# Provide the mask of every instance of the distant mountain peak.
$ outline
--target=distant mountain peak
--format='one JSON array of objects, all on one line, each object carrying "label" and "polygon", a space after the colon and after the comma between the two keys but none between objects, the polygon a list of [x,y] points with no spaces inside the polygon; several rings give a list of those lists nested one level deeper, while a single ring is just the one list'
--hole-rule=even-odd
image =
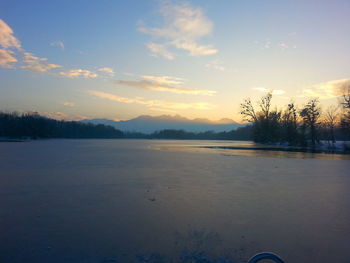
[{"label": "distant mountain peak", "polygon": [[217,121],[217,123],[223,124],[236,123],[238,123],[233,120],[228,118],[223,118]]},{"label": "distant mountain peak", "polygon": [[129,121],[134,120],[157,120],[176,121],[193,122],[197,123],[214,124],[236,124],[238,123],[233,120],[228,118],[224,118],[219,120],[215,120],[215,121],[204,118],[200,118],[190,119],[185,117],[178,114],[174,115],[167,115],[162,115],[155,116],[147,115],[141,115],[135,118],[129,120]]},{"label": "distant mountain peak", "polygon": [[190,119],[177,114],[178,115],[165,115],[155,116],[145,115],[141,115],[135,118],[129,120],[125,120],[117,121],[106,119],[99,119],[83,120],[85,123],[102,124],[113,126],[117,129],[128,132],[133,132],[150,133],[166,129],[180,130],[184,130],[190,132],[198,132],[213,131],[215,132],[230,131],[242,126],[231,119],[225,118],[215,121],[210,120],[203,118]]}]

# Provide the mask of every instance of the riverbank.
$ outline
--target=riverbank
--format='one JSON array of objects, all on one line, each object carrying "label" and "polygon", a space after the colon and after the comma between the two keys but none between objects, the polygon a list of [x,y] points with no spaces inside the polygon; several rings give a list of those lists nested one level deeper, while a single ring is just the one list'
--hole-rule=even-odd
[{"label": "riverbank", "polygon": [[274,151],[289,152],[312,153],[335,154],[350,154],[350,141],[342,141],[334,143],[323,142],[313,147],[290,146],[286,145],[266,144],[256,144],[253,146],[243,146],[245,147],[237,146],[201,146],[204,148],[222,149],[231,150],[243,150],[266,151]]}]

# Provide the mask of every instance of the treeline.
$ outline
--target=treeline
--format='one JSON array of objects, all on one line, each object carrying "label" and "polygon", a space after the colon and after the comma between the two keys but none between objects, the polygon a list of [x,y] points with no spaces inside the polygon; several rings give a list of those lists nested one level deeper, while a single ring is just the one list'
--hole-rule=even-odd
[{"label": "treeline", "polygon": [[262,97],[255,107],[249,98],[239,105],[241,109],[240,113],[243,115],[244,119],[252,124],[252,138],[255,142],[264,143],[285,143],[289,145],[309,146],[314,147],[322,140],[328,141],[331,147],[338,140],[350,140],[350,94],[348,90],[341,98],[338,105],[329,106],[326,110],[322,110],[320,103],[317,99],[311,99],[299,109],[294,102],[289,103],[284,109],[273,108],[271,103],[272,97],[272,91]]},{"label": "treeline", "polygon": [[217,133],[210,131],[195,133],[182,130],[167,129],[155,132],[151,134],[147,135],[140,133],[126,133],[125,136],[127,138],[133,138],[156,139],[172,139],[195,140],[252,140],[252,128],[250,124],[246,126],[237,128],[238,129],[227,132],[217,132]]},{"label": "treeline", "polygon": [[330,106],[323,112],[317,99],[312,99],[299,109],[292,101],[283,109],[271,108],[272,94],[271,92],[261,98],[256,108],[249,98],[241,104],[241,113],[246,121],[250,122],[250,124],[228,132],[220,132],[216,133],[211,131],[201,132],[197,133],[180,130],[166,129],[149,134],[131,132],[123,132],[111,126],[99,124],[98,125],[90,124],[74,121],[61,121],[48,118],[35,113],[15,113],[0,112],[0,137],[11,138],[27,138],[31,139],[44,138],[124,138],[147,139],[165,139],[232,140],[253,140],[260,143],[284,143],[289,145],[310,146],[316,146],[321,140],[328,141],[330,145],[334,144],[336,140],[350,140],[350,93],[344,95],[340,101],[338,106]]},{"label": "treeline", "polygon": [[124,138],[147,139],[196,139],[219,140],[251,140],[252,136],[252,129],[250,126],[242,127],[229,132],[222,132],[216,133],[211,131],[196,133],[179,130],[171,130],[169,129],[155,132],[151,134],[147,134],[131,132],[123,132],[111,126],[99,124],[98,125],[90,124],[74,121],[61,121],[52,119],[39,115],[36,113],[25,113],[21,114],[14,112],[12,113],[0,112],[0,137],[11,138],[26,138],[30,139],[51,138]]},{"label": "treeline", "polygon": [[28,113],[20,114],[15,112],[11,113],[0,112],[0,137],[17,138],[28,138],[32,139],[43,138],[121,138],[124,136],[123,132],[117,130],[110,126],[86,124],[74,121],[60,121],[44,117],[35,113]]}]

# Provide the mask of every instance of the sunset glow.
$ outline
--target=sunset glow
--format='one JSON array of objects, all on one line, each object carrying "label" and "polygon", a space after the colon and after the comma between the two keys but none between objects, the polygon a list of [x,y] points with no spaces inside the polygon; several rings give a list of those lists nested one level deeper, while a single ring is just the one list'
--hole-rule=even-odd
[{"label": "sunset glow", "polygon": [[36,111],[48,116],[63,115],[66,119],[88,118],[130,119],[140,115],[178,114],[190,118],[206,118],[213,119],[230,118],[240,122],[239,103],[249,96],[254,102],[266,92],[273,90],[273,104],[283,106],[293,99],[298,104],[303,104],[307,98],[318,97],[323,105],[335,103],[345,88],[350,86],[350,43],[349,24],[350,2],[345,0],[327,1],[232,1],[107,1],[1,1],[0,18],[0,103],[3,111]]}]

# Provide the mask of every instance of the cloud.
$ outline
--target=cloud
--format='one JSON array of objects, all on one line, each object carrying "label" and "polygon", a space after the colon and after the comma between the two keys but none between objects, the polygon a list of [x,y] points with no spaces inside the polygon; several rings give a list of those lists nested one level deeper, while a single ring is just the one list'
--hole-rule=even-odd
[{"label": "cloud", "polygon": [[263,45],[264,50],[265,49],[269,49],[271,46],[272,42],[268,39],[266,40],[265,41]]},{"label": "cloud", "polygon": [[145,75],[141,78],[148,80],[156,82],[160,84],[165,84],[170,85],[174,84],[175,85],[180,85],[184,83],[184,79],[182,78],[175,77],[169,76],[155,76]]},{"label": "cloud", "polygon": [[148,43],[146,44],[147,48],[151,51],[151,56],[159,57],[160,56],[164,58],[169,60],[173,60],[175,57],[175,55],[168,51],[165,45],[153,43]]},{"label": "cloud", "polygon": [[64,42],[62,41],[55,41],[49,44],[52,46],[56,46],[60,48],[62,50],[66,49],[65,48]]},{"label": "cloud", "polygon": [[88,119],[88,117],[83,115],[77,115],[79,114],[72,115],[62,112],[38,112],[40,115],[45,116],[49,118],[58,120],[73,121],[79,121],[84,119]]},{"label": "cloud", "polygon": [[173,45],[179,49],[181,49],[186,50],[190,52],[190,56],[204,56],[216,54],[218,51],[219,50],[215,49],[210,45],[199,45],[194,41],[186,40],[188,41],[179,40],[175,40],[173,43]]},{"label": "cloud", "polygon": [[280,43],[278,46],[282,49],[280,50],[284,50],[282,51],[289,49],[296,49],[297,47],[296,45],[292,45],[285,43]]},{"label": "cloud", "polygon": [[75,103],[71,102],[66,101],[68,102],[63,102],[63,105],[67,107],[74,107],[75,105]]},{"label": "cloud", "polygon": [[257,90],[257,91],[266,93],[271,91],[273,95],[280,95],[285,94],[285,91],[284,90],[276,89],[269,89],[262,87],[254,87],[253,90]]},{"label": "cloud", "polygon": [[350,91],[350,78],[346,79],[342,79],[330,81],[314,85],[308,88],[303,89],[301,94],[300,97],[317,97],[321,99],[329,99],[341,96],[346,93]]},{"label": "cloud", "polygon": [[73,70],[59,72],[59,75],[64,77],[73,78],[80,78],[78,77],[87,78],[97,78],[98,76],[97,74],[91,71],[82,69],[71,69]]},{"label": "cloud", "polygon": [[[61,68],[62,66],[57,64],[49,63],[46,58],[38,57],[32,53],[28,52],[21,47],[21,43],[14,35],[13,31],[4,21],[0,19],[0,47],[3,47],[5,49],[0,49],[0,67],[5,68],[13,68],[15,67],[9,63],[14,63],[18,62],[17,58],[13,55],[15,55],[14,51],[8,49],[17,49],[17,55],[21,55],[23,58],[21,62],[24,64],[20,68],[34,72],[41,72],[39,73],[47,72],[53,69]],[[59,72],[59,75],[71,78],[79,77],[88,78],[96,78],[98,75],[95,73],[88,70],[78,69],[73,69],[71,70]],[[64,50],[64,43],[61,41],[54,41],[50,45],[59,47]],[[98,70],[110,74],[114,74],[113,70],[109,68],[105,67]]]},{"label": "cloud", "polygon": [[113,75],[115,74],[113,69],[108,67],[102,67],[97,70],[99,71],[105,73],[111,76],[115,76]]},{"label": "cloud", "polygon": [[20,49],[21,47],[20,41],[12,34],[14,33],[13,31],[1,18],[0,20],[0,46],[4,47],[5,48],[13,48]]},{"label": "cloud", "polygon": [[203,10],[199,7],[195,7],[188,3],[180,4],[163,3],[158,13],[163,17],[163,26],[156,28],[148,27],[141,23],[138,29],[142,33],[150,35],[155,38],[160,40],[161,44],[151,43],[147,44],[147,46],[153,55],[160,55],[168,59],[173,59],[174,55],[167,49],[170,47],[183,50],[188,51],[190,56],[203,56],[215,54],[219,51],[210,45],[201,45],[197,42],[203,37],[210,35],[213,29],[213,24],[205,15]]},{"label": "cloud", "polygon": [[289,45],[285,43],[280,43],[279,46],[282,50],[288,49],[289,47]]},{"label": "cloud", "polygon": [[209,63],[205,64],[205,67],[209,69],[213,69],[221,71],[225,71],[225,67],[223,66],[223,62],[219,60],[215,60]]},{"label": "cloud", "polygon": [[46,72],[52,69],[58,68],[62,67],[62,66],[55,64],[48,63],[46,58],[41,58],[37,57],[31,53],[27,52],[24,52],[24,55],[23,62],[26,64],[20,68],[24,69],[29,70],[33,72]]},{"label": "cloud", "polygon": [[276,50],[276,48],[280,49],[281,51],[292,50],[290,49],[295,49],[297,48],[295,44],[285,42],[281,42],[273,41],[268,38],[262,41],[255,40],[254,43],[254,44],[259,46],[260,48],[265,50],[268,49],[272,49]]},{"label": "cloud", "polygon": [[138,80],[134,81],[122,80],[116,81],[117,84],[136,88],[149,90],[170,92],[182,94],[203,95],[211,96],[216,93],[215,91],[207,90],[196,89],[192,89],[174,86],[168,84],[182,84],[184,80],[167,76],[160,77],[150,76],[143,76],[144,80]]},{"label": "cloud", "polygon": [[14,56],[14,52],[13,52],[9,50],[4,49],[0,49],[0,68],[15,68],[9,63],[13,63],[17,62],[16,56],[15,58]]},{"label": "cloud", "polygon": [[156,108],[149,108],[149,110],[154,111],[166,113],[176,114],[178,112],[175,110],[168,109]]},{"label": "cloud", "polygon": [[131,98],[123,97],[115,95],[108,93],[92,90],[89,90],[88,93],[93,96],[118,102],[129,104],[138,104],[143,105],[149,108],[160,108],[178,110],[190,109],[201,110],[207,110],[215,108],[215,106],[209,103],[202,102],[196,103],[181,103],[171,102],[156,100],[146,100],[142,98]]},{"label": "cloud", "polygon": [[17,58],[14,56],[14,52],[7,49],[14,48],[23,56],[23,63],[26,64],[20,68],[28,70],[35,72],[46,72],[52,69],[59,68],[62,66],[56,64],[48,63],[46,58],[37,57],[31,53],[25,51],[21,46],[20,42],[14,35],[13,31],[4,21],[0,19],[0,46],[6,49],[0,49],[0,67],[13,68],[13,65],[8,64],[18,62]]}]

